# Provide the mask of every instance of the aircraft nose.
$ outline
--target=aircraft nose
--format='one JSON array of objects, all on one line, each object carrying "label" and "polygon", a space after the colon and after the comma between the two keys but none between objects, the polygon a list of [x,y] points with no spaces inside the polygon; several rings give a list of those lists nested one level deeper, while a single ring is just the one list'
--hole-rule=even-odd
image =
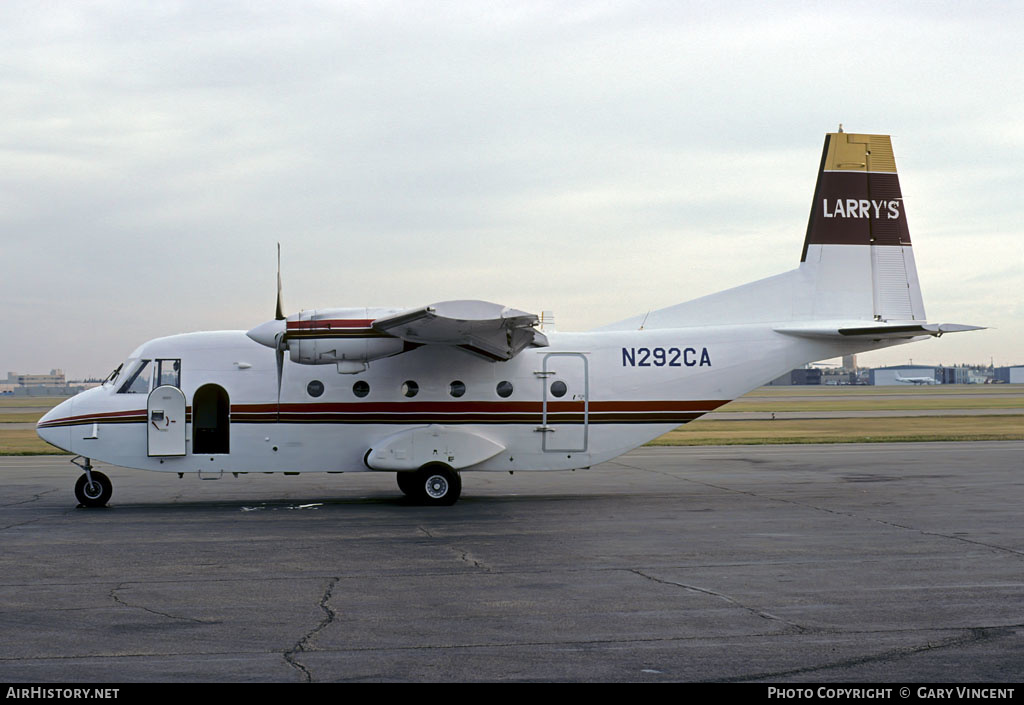
[{"label": "aircraft nose", "polygon": [[46,442],[62,450],[72,452],[71,445],[71,427],[67,423],[67,419],[73,416],[74,398],[70,398],[57,405],[41,417],[36,426],[37,434]]}]

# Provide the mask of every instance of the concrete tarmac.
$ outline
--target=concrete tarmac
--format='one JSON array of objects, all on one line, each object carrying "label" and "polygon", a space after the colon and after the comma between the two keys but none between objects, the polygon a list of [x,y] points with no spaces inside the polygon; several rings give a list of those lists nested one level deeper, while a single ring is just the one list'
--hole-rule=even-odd
[{"label": "concrete tarmac", "polygon": [[79,472],[62,457],[0,458],[0,682],[277,681],[526,681],[1015,682],[1024,674],[1024,442],[642,448],[613,462],[571,473],[464,474],[463,499],[448,509],[411,506],[401,499],[391,474],[250,475],[213,481],[105,467],[115,484],[109,509],[77,509],[71,488]]}]

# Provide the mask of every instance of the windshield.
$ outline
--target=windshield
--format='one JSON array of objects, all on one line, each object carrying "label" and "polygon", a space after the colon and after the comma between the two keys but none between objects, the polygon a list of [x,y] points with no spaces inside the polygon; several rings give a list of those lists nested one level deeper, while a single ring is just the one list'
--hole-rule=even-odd
[{"label": "windshield", "polygon": [[145,394],[149,392],[149,377],[148,368],[150,360],[141,360],[139,364],[134,367],[129,367],[128,375],[125,381],[118,390],[118,393],[136,393]]}]

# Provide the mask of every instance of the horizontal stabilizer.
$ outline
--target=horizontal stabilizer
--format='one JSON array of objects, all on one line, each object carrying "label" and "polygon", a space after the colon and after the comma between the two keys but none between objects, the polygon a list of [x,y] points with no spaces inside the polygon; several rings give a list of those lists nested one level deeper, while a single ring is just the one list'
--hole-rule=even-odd
[{"label": "horizontal stabilizer", "polygon": [[801,337],[835,339],[869,339],[873,340],[906,339],[922,336],[930,336],[939,337],[945,333],[960,332],[985,329],[985,327],[960,324],[897,324],[889,325],[883,324],[865,325],[861,322],[816,322],[808,324],[788,324],[772,328],[775,332]]}]

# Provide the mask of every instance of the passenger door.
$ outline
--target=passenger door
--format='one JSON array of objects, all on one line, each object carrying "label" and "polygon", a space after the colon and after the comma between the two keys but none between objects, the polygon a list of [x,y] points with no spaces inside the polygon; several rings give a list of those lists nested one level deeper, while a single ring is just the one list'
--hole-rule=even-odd
[{"label": "passenger door", "polygon": [[589,426],[589,381],[587,357],[581,353],[549,353],[544,356],[542,372],[540,376],[543,385],[542,400],[542,449],[546,452],[583,452],[587,450]]},{"label": "passenger door", "polygon": [[163,456],[184,456],[186,452],[186,399],[180,389],[171,385],[157,386],[148,396],[147,410],[148,455],[152,457]]}]

